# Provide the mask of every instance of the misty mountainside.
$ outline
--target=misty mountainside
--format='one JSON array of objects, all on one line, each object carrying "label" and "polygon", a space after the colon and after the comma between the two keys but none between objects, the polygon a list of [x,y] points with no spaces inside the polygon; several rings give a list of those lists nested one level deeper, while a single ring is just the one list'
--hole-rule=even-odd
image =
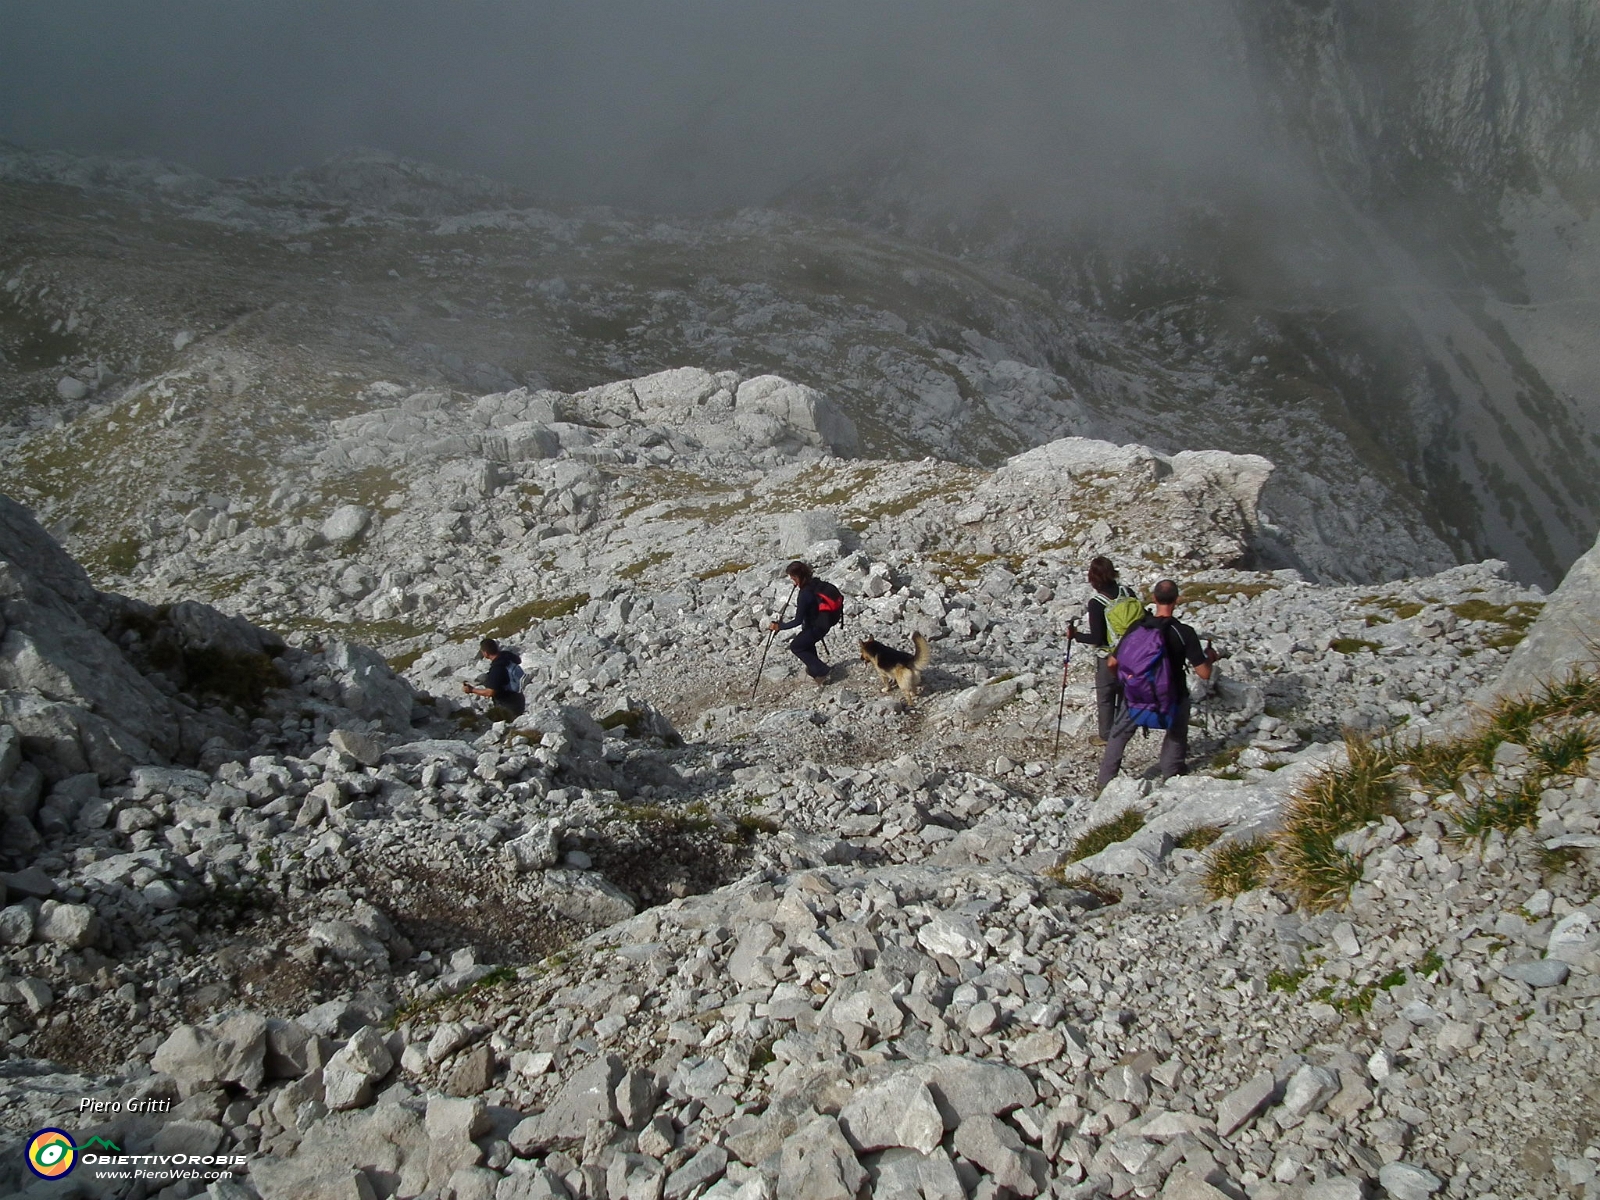
[{"label": "misty mountainside", "polygon": [[[1274,463],[1248,553],[1261,562],[1337,579],[1386,579],[1453,561],[1430,499],[1394,470],[1326,388],[1316,404],[1289,406],[1262,390],[1260,365],[1225,339],[1197,353],[1170,354],[1133,325],[1063,302],[1014,275],[838,221],[752,210],[721,218],[646,218],[596,210],[552,212],[498,185],[375,153],[355,153],[281,179],[213,181],[161,162],[8,151],[0,159],[4,260],[0,270],[0,393],[7,449],[0,482],[97,568],[124,573],[149,549],[157,526],[203,506],[237,515],[260,511],[296,463],[315,462],[339,422],[430,387],[463,398],[525,389],[567,394],[672,367],[757,376],[770,372],[821,393],[853,423],[858,439],[842,452],[894,461],[932,456],[979,466],[1068,434],[1151,445],[1164,453],[1209,448],[1262,454]],[[370,480],[307,502],[369,504],[381,497]]]},{"label": "misty mountainside", "polygon": [[[1096,153],[1094,120],[1080,136],[1062,114],[1059,153],[1019,167],[998,150],[996,179],[970,179],[970,149],[916,136],[794,186],[781,201],[786,210],[839,217],[1015,272],[1064,302],[1119,321],[1126,347],[1189,375],[1190,386],[1279,420],[1318,419],[1357,448],[1365,471],[1403,493],[1410,486],[1456,555],[1504,557],[1522,577],[1549,586],[1593,540],[1600,514],[1593,462],[1600,443],[1600,385],[1592,351],[1600,308],[1600,226],[1592,215],[1600,189],[1600,18],[1588,3],[1429,2],[1402,6],[1351,0],[1289,5],[1223,0],[1185,10],[1196,56],[1235,82],[1234,111],[1204,94],[1194,97],[1198,115],[1169,114],[1195,147]],[[1015,130],[995,129],[995,142],[1024,141]]]}]

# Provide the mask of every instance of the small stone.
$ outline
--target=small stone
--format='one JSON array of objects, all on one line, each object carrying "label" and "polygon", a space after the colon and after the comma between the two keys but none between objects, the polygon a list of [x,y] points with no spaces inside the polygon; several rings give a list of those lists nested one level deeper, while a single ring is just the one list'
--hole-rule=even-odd
[{"label": "small stone", "polygon": [[679,1200],[694,1190],[721,1177],[726,1169],[729,1157],[727,1151],[720,1146],[713,1144],[703,1147],[686,1163],[667,1178],[663,1194],[666,1200]]},{"label": "small stone", "polygon": [[457,1060],[444,1084],[444,1090],[452,1096],[466,1097],[479,1095],[490,1087],[493,1081],[495,1063],[492,1049],[487,1044],[480,1044],[462,1053]]},{"label": "small stone", "polygon": [[1346,1176],[1327,1176],[1311,1185],[1305,1192],[1303,1200],[1364,1200],[1365,1192],[1360,1181]]},{"label": "small stone", "polygon": [[341,728],[331,731],[328,736],[328,744],[366,767],[377,767],[382,761],[384,746],[382,740],[370,733],[360,732]]},{"label": "small stone", "polygon": [[617,1085],[614,1096],[615,1108],[624,1128],[634,1131],[642,1130],[651,1117],[659,1099],[659,1091],[653,1071],[630,1070]]},{"label": "small stone", "polygon": [[957,960],[981,961],[987,954],[988,946],[976,921],[967,916],[943,914],[921,927],[917,934],[917,942],[931,954],[941,954]]},{"label": "small stone", "polygon": [[1435,1038],[1435,1044],[1439,1049],[1460,1051],[1471,1047],[1478,1042],[1479,1026],[1477,1022],[1468,1022],[1446,1021],[1440,1028]]},{"label": "small stone", "polygon": [[437,1028],[427,1044],[426,1054],[429,1062],[435,1064],[441,1062],[473,1039],[474,1033],[466,1024],[458,1022],[446,1022]]},{"label": "small stone", "polygon": [[1229,1194],[1222,1191],[1185,1165],[1180,1164],[1169,1176],[1160,1194],[1161,1200],[1232,1200]]},{"label": "small stone", "polygon": [[1305,1064],[1291,1077],[1286,1086],[1282,1106],[1286,1113],[1295,1119],[1300,1120],[1323,1106],[1339,1091],[1339,1081],[1334,1073],[1324,1068]]},{"label": "small stone", "polygon": [[963,1121],[955,1132],[953,1147],[956,1153],[981,1167],[994,1178],[995,1183],[1025,1197],[1037,1196],[1048,1187],[1048,1162],[1040,1152],[1024,1147],[1019,1135],[1008,1125],[993,1116],[977,1115]]},{"label": "small stone", "polygon": [[1379,1172],[1379,1182],[1392,1200],[1425,1200],[1443,1187],[1444,1181],[1428,1170],[1400,1160],[1383,1166]]},{"label": "small stone", "polygon": [[672,1151],[676,1143],[676,1132],[671,1118],[665,1115],[657,1115],[651,1119],[638,1136],[638,1147],[640,1152],[656,1158],[663,1158]]},{"label": "small stone", "polygon": [[833,1117],[819,1116],[784,1140],[782,1145],[777,1192],[777,1200],[854,1200],[866,1178],[866,1171],[859,1163]]},{"label": "small stone", "polygon": [[1522,982],[1533,988],[1546,988],[1564,984],[1570,975],[1570,965],[1557,959],[1545,958],[1509,964],[1500,967],[1501,975]]},{"label": "small stone", "polygon": [[968,1014],[966,1025],[969,1033],[977,1037],[985,1036],[994,1030],[1000,1023],[1000,1012],[992,1002],[984,1001],[973,1006]]},{"label": "small stone", "polygon": [[511,1070],[522,1077],[530,1079],[537,1078],[548,1072],[553,1064],[554,1055],[547,1051],[540,1052],[520,1051],[513,1055],[510,1061]]},{"label": "small stone", "polygon": [[1262,1072],[1225,1097],[1217,1106],[1217,1134],[1222,1137],[1228,1137],[1260,1112],[1270,1100],[1277,1086],[1271,1072]]},{"label": "small stone", "polygon": [[322,524],[321,531],[323,537],[335,545],[342,545],[351,542],[360,537],[367,528],[371,518],[370,511],[360,505],[348,504],[337,507]]},{"label": "small stone", "polygon": [[1108,1070],[1101,1079],[1101,1088],[1110,1100],[1126,1102],[1136,1107],[1144,1107],[1149,1097],[1147,1076],[1127,1065],[1117,1065]]},{"label": "small stone", "polygon": [[22,946],[32,940],[34,929],[34,920],[32,912],[22,905],[13,905],[0,911],[0,945]]},{"label": "small stone", "polygon": [[93,943],[99,935],[100,922],[95,910],[87,905],[63,904],[47,899],[41,906],[35,929],[36,936],[41,940],[74,949],[80,949]]},{"label": "small stone", "polygon": [[927,1082],[930,1092],[948,1128],[954,1128],[969,1117],[977,1115],[998,1115],[1037,1103],[1037,1092],[1026,1074],[1017,1068],[956,1056],[932,1059],[916,1068],[916,1073]]},{"label": "small stone", "polygon": [[846,1138],[858,1152],[869,1152],[894,1147],[907,1147],[928,1155],[944,1136],[945,1125],[928,1087],[910,1073],[902,1073],[859,1089],[839,1112],[839,1125]]}]

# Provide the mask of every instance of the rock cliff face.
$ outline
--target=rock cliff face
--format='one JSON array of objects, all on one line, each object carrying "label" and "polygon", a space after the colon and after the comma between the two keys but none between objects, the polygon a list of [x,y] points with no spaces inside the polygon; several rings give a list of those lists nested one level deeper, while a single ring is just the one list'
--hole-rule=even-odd
[{"label": "rock cliff face", "polygon": [[[1316,409],[1325,423],[1359,428],[1362,471],[1399,495],[1412,495],[1459,555],[1496,554],[1526,579],[1553,586],[1600,529],[1600,495],[1590,466],[1600,433],[1600,381],[1585,350],[1600,299],[1600,147],[1592,133],[1600,116],[1600,18],[1581,0],[1545,4],[1320,0],[1305,4],[1223,0],[1185,10],[1218,88],[1238,97],[1241,142],[1261,130],[1233,174],[1198,170],[1186,159],[1153,167],[1141,187],[1159,196],[1157,217],[1140,207],[1135,218],[1062,216],[1054,197],[1025,179],[1000,179],[977,212],[952,202],[941,180],[956,168],[935,147],[880,158],[807,185],[785,200],[794,210],[842,215],[969,258],[996,262],[1089,310],[1128,318],[1124,336],[1184,372],[1211,402],[1179,418],[1185,434],[1209,427],[1217,409],[1242,403],[1265,420]],[[1168,405],[1120,432],[1170,451],[1182,448]],[[1282,465],[1297,455],[1262,449]]]}]

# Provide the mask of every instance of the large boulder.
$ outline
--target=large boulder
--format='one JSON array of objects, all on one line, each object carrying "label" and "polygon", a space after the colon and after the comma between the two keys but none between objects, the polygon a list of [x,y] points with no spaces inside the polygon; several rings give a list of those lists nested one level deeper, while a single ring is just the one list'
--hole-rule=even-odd
[{"label": "large boulder", "polygon": [[736,395],[735,424],[760,416],[769,417],[795,433],[804,443],[824,448],[839,456],[852,456],[860,451],[859,435],[853,422],[843,410],[815,389],[772,375],[764,375],[745,381],[739,385]]},{"label": "large boulder", "polygon": [[1513,651],[1499,677],[1478,698],[1487,704],[1497,699],[1532,692],[1546,681],[1562,678],[1575,668],[1594,669],[1597,652],[1595,631],[1600,630],[1600,540],[1573,564],[1539,616]]}]

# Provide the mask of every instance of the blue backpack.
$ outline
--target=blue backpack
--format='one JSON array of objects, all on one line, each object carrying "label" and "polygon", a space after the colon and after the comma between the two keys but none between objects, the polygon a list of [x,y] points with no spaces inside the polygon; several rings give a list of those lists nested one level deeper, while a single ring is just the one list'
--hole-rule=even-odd
[{"label": "blue backpack", "polygon": [[1146,728],[1164,730],[1170,729],[1176,718],[1179,697],[1168,647],[1166,624],[1153,617],[1147,617],[1127,630],[1115,650],[1117,669],[1129,715],[1135,725]]}]

